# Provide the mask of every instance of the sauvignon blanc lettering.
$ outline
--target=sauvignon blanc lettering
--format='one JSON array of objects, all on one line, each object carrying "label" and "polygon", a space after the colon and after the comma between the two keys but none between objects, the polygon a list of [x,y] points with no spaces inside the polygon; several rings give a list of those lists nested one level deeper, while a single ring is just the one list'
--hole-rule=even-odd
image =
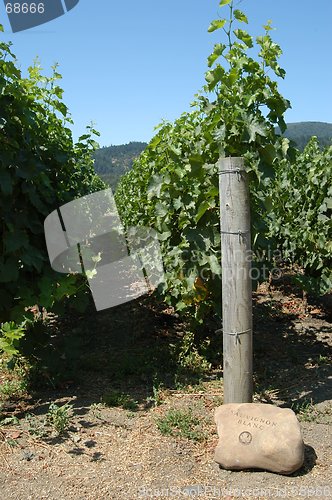
[{"label": "sauvignon blanc lettering", "polygon": [[231,412],[237,419],[237,423],[244,426],[253,429],[264,430],[264,428],[273,428],[277,427],[277,423],[275,421],[271,420],[265,418],[252,415],[245,414],[241,414],[237,409],[237,411],[231,410]]}]

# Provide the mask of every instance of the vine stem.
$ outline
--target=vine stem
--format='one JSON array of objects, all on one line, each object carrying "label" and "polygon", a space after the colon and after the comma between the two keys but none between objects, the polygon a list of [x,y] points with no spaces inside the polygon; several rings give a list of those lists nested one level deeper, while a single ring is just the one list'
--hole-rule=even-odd
[{"label": "vine stem", "polygon": [[233,15],[234,7],[233,1],[232,1],[229,6],[230,8],[230,14],[229,29],[226,33],[228,38],[229,49],[231,50],[233,45],[231,37],[233,21],[234,21]]}]

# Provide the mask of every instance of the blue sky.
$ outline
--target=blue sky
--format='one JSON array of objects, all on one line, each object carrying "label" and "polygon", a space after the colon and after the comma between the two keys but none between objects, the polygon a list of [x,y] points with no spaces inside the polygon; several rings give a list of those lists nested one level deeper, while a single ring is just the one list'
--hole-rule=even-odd
[{"label": "blue sky", "polygon": [[[101,134],[99,145],[123,144],[132,141],[148,141],[154,136],[154,127],[164,119],[173,120],[189,109],[195,93],[202,88],[207,67],[206,61],[215,43],[221,41],[221,31],[209,35],[207,28],[212,20],[222,15],[226,9],[219,8],[219,0],[80,0],[79,4],[65,15],[46,24],[23,32],[12,34],[2,1],[0,5],[0,18],[6,32],[1,34],[1,39],[13,42],[13,49],[23,71],[29,66],[37,55],[46,74],[51,74],[50,66],[58,61],[63,78],[64,101],[69,108],[75,123],[73,130],[75,139],[85,131],[85,126],[92,121]],[[280,62],[287,72],[285,80],[280,83],[281,93],[291,101],[292,108],[286,115],[287,122],[308,121],[332,122],[332,45],[331,36],[332,14],[332,0],[240,0],[238,7],[246,13],[249,19],[248,32],[253,35],[262,35],[262,26],[270,18],[277,29],[271,36],[285,51]]]}]

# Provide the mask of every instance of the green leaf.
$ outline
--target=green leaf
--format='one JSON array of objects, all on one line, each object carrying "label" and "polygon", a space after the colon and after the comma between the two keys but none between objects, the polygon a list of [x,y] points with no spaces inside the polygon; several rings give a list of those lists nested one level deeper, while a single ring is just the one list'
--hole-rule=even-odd
[{"label": "green leaf", "polygon": [[85,135],[81,135],[78,140],[80,142],[81,142],[85,141],[90,138],[90,134],[83,134]]},{"label": "green leaf", "polygon": [[160,175],[155,174],[157,175],[152,176],[151,181],[148,186],[147,191],[147,195],[149,200],[150,200],[155,197],[159,198],[163,184],[163,177]]},{"label": "green leaf", "polygon": [[203,202],[202,202],[198,209],[197,213],[195,217],[196,224],[201,219],[206,212],[210,206],[209,202],[205,201]]},{"label": "green leaf", "polygon": [[11,233],[7,233],[7,234],[4,239],[5,249],[5,253],[9,254],[15,252],[19,249],[23,247],[28,247],[29,241],[27,234],[21,230],[22,231],[18,231]]},{"label": "green leaf", "polygon": [[264,31],[270,31],[274,29],[273,27],[272,29],[271,23],[272,25],[272,20],[268,20],[266,25],[265,25],[262,27],[266,30]]},{"label": "green leaf", "polygon": [[194,155],[189,157],[189,160],[191,168],[190,170],[189,177],[190,178],[192,174],[197,176],[202,169],[203,163],[204,165],[204,160],[201,155]]},{"label": "green leaf", "polygon": [[213,254],[208,256],[208,260],[212,274],[219,276],[221,275],[221,265],[216,255]]},{"label": "green leaf", "polygon": [[289,139],[285,138],[282,138],[282,151],[284,156],[286,156],[286,155],[288,151],[290,146],[290,142]]},{"label": "green leaf", "polygon": [[219,44],[215,44],[213,53],[208,57],[208,66],[211,67],[214,63],[222,54],[226,47],[226,45],[218,43]]},{"label": "green leaf", "polygon": [[247,24],[248,24],[248,20],[246,15],[241,11],[237,9],[235,10],[234,11],[234,16],[238,21],[243,22]]},{"label": "green leaf", "polygon": [[229,71],[228,79],[231,85],[232,87],[236,81],[237,80],[239,76],[238,72],[236,68],[232,68],[230,72]]},{"label": "green leaf", "polygon": [[55,87],[54,87],[53,91],[56,96],[60,99],[62,99],[64,91],[61,87],[57,86]]},{"label": "green leaf", "polygon": [[6,196],[10,196],[12,193],[13,188],[12,183],[12,179],[9,171],[3,170],[1,171],[0,172],[0,186],[2,193]]},{"label": "green leaf", "polygon": [[214,198],[218,197],[219,193],[219,188],[215,186],[211,186],[213,187],[208,191],[207,196],[209,198]]},{"label": "green leaf", "polygon": [[95,263],[97,263],[101,261],[102,260],[101,253],[100,251],[99,253],[91,258],[91,260]]},{"label": "green leaf", "polygon": [[281,133],[284,133],[286,131],[287,127],[287,126],[283,117],[282,116],[278,118],[278,125],[281,131]]},{"label": "green leaf", "polygon": [[229,4],[229,2],[230,4],[232,0],[221,0],[219,4],[220,7],[222,7]]},{"label": "green leaf", "polygon": [[161,136],[160,138],[157,134],[150,142],[148,147],[152,148],[152,149],[156,148],[161,141]]},{"label": "green leaf", "polygon": [[0,353],[1,351],[11,356],[14,356],[18,354],[18,350],[11,344],[7,341],[3,339],[0,338]]},{"label": "green leaf", "polygon": [[16,258],[11,256],[3,262],[1,263],[0,261],[0,283],[8,283],[17,281],[19,274],[18,264]]},{"label": "green leaf", "polygon": [[245,31],[240,29],[236,29],[235,31],[234,29],[234,33],[237,38],[244,42],[244,43],[248,48],[252,48],[253,46],[253,40],[251,36]]},{"label": "green leaf", "polygon": [[185,302],[181,300],[182,301],[179,301],[176,305],[176,310],[179,311],[185,310],[187,307],[186,303]]},{"label": "green leaf", "polygon": [[166,216],[168,212],[168,208],[163,204],[159,202],[158,202],[155,207],[155,212],[158,217],[162,217],[162,218]]},{"label": "green leaf", "polygon": [[[21,178],[26,180],[30,180],[36,176],[37,172],[35,165],[31,166],[32,165],[23,165],[17,168],[16,169],[16,175]],[[24,189],[22,189],[23,193],[25,193],[29,191],[24,191]]]},{"label": "green leaf", "polygon": [[181,197],[177,197],[179,198],[173,199],[173,207],[176,209],[174,210],[178,210],[183,207],[183,203]]},{"label": "green leaf", "polygon": [[246,124],[246,127],[249,134],[249,142],[254,142],[256,138],[257,135],[264,136],[262,137],[267,136],[267,131],[266,124],[263,122],[258,121],[258,119],[254,118],[251,121]]},{"label": "green leaf", "polygon": [[216,20],[212,21],[208,29],[208,32],[213,32],[224,27],[227,21],[224,19],[220,20]]},{"label": "green leaf", "polygon": [[97,270],[95,269],[91,269],[93,270],[86,270],[85,275],[86,273],[87,278],[91,280],[92,279],[97,275]]},{"label": "green leaf", "polygon": [[158,235],[158,240],[161,241],[165,241],[170,239],[172,235],[173,234],[169,231],[166,231]]},{"label": "green leaf", "polygon": [[31,251],[31,246],[21,257],[22,262],[31,268],[32,267],[33,267],[39,272],[40,272],[46,259],[46,255],[45,257],[40,251],[34,250],[36,251]]},{"label": "green leaf", "polygon": [[219,126],[221,127],[216,128],[213,133],[213,137],[220,143],[223,141],[224,141],[226,133],[226,126],[224,123]]},{"label": "green leaf", "polygon": [[267,145],[261,148],[260,151],[261,154],[265,161],[270,165],[271,165],[276,157],[276,152],[275,147],[271,144],[267,144]]},{"label": "green leaf", "polygon": [[225,70],[219,65],[214,69],[212,70],[207,72],[205,78],[208,83],[209,90],[211,91],[215,88],[217,84],[221,82],[225,74]]},{"label": "green leaf", "polygon": [[65,117],[66,116],[68,112],[68,108],[65,104],[61,102],[56,102],[58,103],[54,103],[55,108]]}]

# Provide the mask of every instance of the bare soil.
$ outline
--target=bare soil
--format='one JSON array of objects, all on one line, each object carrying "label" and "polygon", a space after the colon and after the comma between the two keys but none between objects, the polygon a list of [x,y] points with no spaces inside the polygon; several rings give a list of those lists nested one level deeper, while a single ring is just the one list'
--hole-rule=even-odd
[{"label": "bare soil", "polygon": [[[254,296],[254,344],[255,400],[295,409],[301,423],[305,445],[305,462],[303,468],[289,477],[262,471],[248,471],[234,472],[220,469],[213,459],[217,438],[213,417],[215,408],[222,403],[222,334],[209,332],[211,343],[206,355],[213,366],[202,374],[196,364],[181,371],[174,361],[174,353],[183,340],[185,326],[173,312],[149,298],[96,314],[68,318],[56,321],[52,355],[41,369],[32,386],[21,396],[2,397],[2,420],[6,417],[8,424],[0,426],[0,479],[2,499],[78,499],[197,498],[332,498],[331,432],[332,410],[332,332],[331,311],[325,309],[320,302],[305,298],[285,283],[261,286]],[[173,435],[162,435],[157,424],[159,418],[164,423],[170,409],[177,409],[198,418],[190,436],[184,437],[173,427]],[[73,411],[67,431],[59,436],[44,422],[51,401],[60,406],[66,403],[73,404]],[[49,367],[54,362],[53,373]]]}]

